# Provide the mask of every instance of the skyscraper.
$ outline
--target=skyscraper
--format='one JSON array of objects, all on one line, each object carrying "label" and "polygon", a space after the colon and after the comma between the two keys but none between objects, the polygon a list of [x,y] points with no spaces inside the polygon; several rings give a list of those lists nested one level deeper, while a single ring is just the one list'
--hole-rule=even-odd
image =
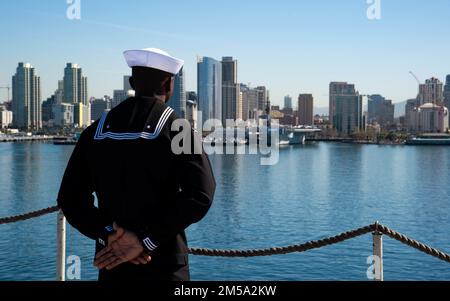
[{"label": "skyscraper", "polygon": [[249,88],[248,86],[244,84],[240,84],[240,88],[241,114],[241,119],[245,121],[247,121],[249,118],[249,107],[248,94]]},{"label": "skyscraper", "polygon": [[368,123],[372,123],[376,122],[383,128],[387,128],[394,124],[395,105],[393,105],[391,100],[386,100],[383,96],[379,95],[370,95],[368,102]]},{"label": "skyscraper", "polygon": [[111,106],[113,108],[120,104],[120,103],[128,98],[128,92],[124,90],[114,90],[113,93],[113,100]]},{"label": "skyscraper", "polygon": [[438,79],[433,77],[433,78],[426,80],[425,84],[420,84],[419,87],[418,104],[419,106],[428,103],[432,103],[440,105],[442,105],[444,101],[443,88],[443,83]]},{"label": "skyscraper", "polygon": [[298,98],[298,121],[299,125],[314,125],[313,110],[313,95],[311,94],[300,94]]},{"label": "skyscraper", "polygon": [[57,102],[56,101],[56,96],[54,95],[52,95],[44,101],[42,103],[41,110],[43,126],[49,126],[50,121],[54,119],[53,112],[53,104],[54,106]]},{"label": "skyscraper", "polygon": [[13,126],[26,129],[38,129],[42,128],[41,105],[41,92],[40,77],[37,76],[35,70],[31,64],[20,62],[16,70],[16,74],[12,78],[12,88],[13,92],[12,94]]},{"label": "skyscraper", "polygon": [[242,118],[245,122],[246,121],[250,119],[256,119],[256,118],[258,114],[258,91],[255,89],[248,87],[247,85],[241,84],[240,89],[242,93]]},{"label": "skyscraper", "polygon": [[257,94],[257,110],[260,112],[257,114],[264,114],[269,113],[270,109],[269,91],[267,90],[265,86],[259,86],[256,88]]},{"label": "skyscraper", "polygon": [[335,113],[336,107],[335,105],[336,101],[336,97],[339,95],[343,95],[349,88],[347,82],[332,82],[330,83],[329,92],[329,120],[332,125],[333,123],[333,117],[335,116],[336,112]]},{"label": "skyscraper", "polygon": [[330,85],[330,119],[334,128],[338,131],[339,134],[346,136],[358,131],[364,129],[364,125],[362,107],[362,98],[356,90],[354,85],[343,82],[332,82]]},{"label": "skyscraper", "polygon": [[221,62],[222,66],[222,122],[225,127],[227,118],[228,119],[236,120],[238,117],[238,111],[240,111],[238,107],[239,103],[240,93],[239,88],[240,88],[237,82],[237,60],[234,60],[233,57],[223,57]]},{"label": "skyscraper", "polygon": [[186,116],[186,101],[185,80],[184,71],[182,68],[179,73],[175,76],[174,85],[174,90],[173,94],[171,98],[167,103],[167,105],[171,107],[175,112],[179,118],[185,118]]},{"label": "skyscraper", "polygon": [[105,96],[104,98],[98,99],[94,99],[91,103],[91,120],[95,121],[101,118],[103,114],[111,109],[111,105],[112,103],[110,98]]},{"label": "skyscraper", "polygon": [[[212,58],[207,57],[203,57],[198,60],[197,66],[198,72],[197,84],[198,98],[198,111],[202,113],[203,122],[209,119],[216,119],[220,121],[222,120],[222,66],[220,62]],[[200,124],[199,126],[204,126]]]},{"label": "skyscraper", "polygon": [[198,122],[197,113],[197,104],[196,102],[191,100],[187,100],[186,103],[186,110],[185,119],[189,121],[190,124],[193,129],[197,129],[197,120]]},{"label": "skyscraper", "polygon": [[123,77],[123,89],[126,91],[134,90],[133,89],[131,86],[130,81],[131,76],[127,75]]},{"label": "skyscraper", "polygon": [[417,105],[417,100],[415,97],[414,99],[410,99],[406,101],[405,108],[405,124],[408,129],[412,129],[413,125],[413,120],[412,116],[415,109]]},{"label": "skyscraper", "polygon": [[284,97],[284,108],[291,109],[293,108],[292,103],[292,97],[288,95]]},{"label": "skyscraper", "polygon": [[83,103],[84,105],[88,105],[87,78],[82,75],[82,69],[79,65],[68,62],[64,70],[63,88],[64,90],[64,102],[74,104],[79,103]]}]

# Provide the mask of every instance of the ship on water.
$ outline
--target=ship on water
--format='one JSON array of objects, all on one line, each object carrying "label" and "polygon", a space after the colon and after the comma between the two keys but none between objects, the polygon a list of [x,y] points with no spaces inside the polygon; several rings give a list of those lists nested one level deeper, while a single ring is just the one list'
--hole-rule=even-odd
[{"label": "ship on water", "polygon": [[419,136],[408,139],[406,142],[407,145],[438,145],[443,146],[441,145],[446,145],[450,146],[450,134],[424,134]]},{"label": "ship on water", "polygon": [[53,144],[56,145],[76,145],[78,140],[80,137],[81,133],[75,133],[73,136],[69,137],[65,136],[61,137],[54,137],[53,140]]}]

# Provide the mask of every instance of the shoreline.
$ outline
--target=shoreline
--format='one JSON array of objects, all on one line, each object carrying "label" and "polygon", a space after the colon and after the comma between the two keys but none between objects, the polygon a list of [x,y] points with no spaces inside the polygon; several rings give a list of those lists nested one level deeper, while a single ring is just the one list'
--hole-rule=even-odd
[{"label": "shoreline", "polygon": [[7,136],[0,136],[0,143],[13,143],[28,142],[53,141],[55,137],[55,136]]}]

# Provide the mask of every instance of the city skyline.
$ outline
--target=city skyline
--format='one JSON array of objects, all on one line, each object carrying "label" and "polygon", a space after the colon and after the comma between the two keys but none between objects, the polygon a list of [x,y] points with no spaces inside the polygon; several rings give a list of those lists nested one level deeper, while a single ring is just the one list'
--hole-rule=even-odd
[{"label": "city skyline", "polygon": [[[86,100],[81,102],[86,104],[88,101],[105,97],[112,97],[117,96],[121,98],[119,102],[125,99],[124,97],[131,88],[129,81],[130,75],[125,74],[120,76],[123,88],[116,87],[112,90],[100,95],[93,95],[88,88],[88,76],[81,76],[82,69],[78,63],[66,62],[63,69],[63,75],[61,79],[57,80],[55,89],[47,95],[41,95],[41,104],[46,99],[53,96],[60,90],[62,90],[62,85],[65,85],[64,80],[67,70],[80,70],[73,74],[80,75],[82,80],[81,88],[72,88],[76,90],[83,89],[81,98]],[[430,98],[434,97],[442,99],[444,105],[448,106],[448,99],[450,99],[450,73],[440,78],[433,77],[425,79],[416,85],[416,94],[408,99],[396,102],[391,100],[393,105],[398,106],[404,106],[410,100],[417,97],[419,98],[426,94],[426,98],[422,100],[418,99],[420,103],[435,102]],[[185,93],[179,93],[182,89],[184,92],[191,91],[198,93],[198,81],[196,89],[186,89],[186,73],[183,68],[177,76],[175,84],[176,88],[174,97],[181,99],[181,103],[184,103]],[[314,104],[314,114],[323,115],[327,115],[330,108],[329,95],[327,93],[327,103],[321,103],[317,106],[316,97],[313,93],[305,93],[313,95],[315,99]],[[280,102],[272,97],[272,91],[269,86],[267,90],[271,92],[268,96],[272,106],[278,106],[282,108],[286,108],[288,98],[292,103],[292,97],[286,94]],[[7,100],[7,93],[12,101],[13,85],[6,85],[1,87],[6,90],[4,98],[0,98],[0,104]],[[432,88],[437,90],[430,92],[422,91],[427,88],[427,84],[438,82],[438,86]],[[30,65],[36,70],[34,63],[24,61],[16,62],[16,69],[18,64],[23,64]],[[380,95],[380,93],[376,92],[371,94],[359,93],[366,98],[371,95]],[[69,97],[62,95],[65,102],[72,103],[76,103],[72,100],[68,100]],[[364,111],[368,109],[368,98],[364,103]],[[236,86],[246,85],[245,83],[237,81]],[[348,81],[331,81],[331,83],[345,83]],[[250,88],[255,89],[263,86],[246,86]],[[440,95],[435,96],[433,95],[440,89]],[[182,111],[185,105],[182,106],[176,109]],[[306,94],[298,90],[296,95],[301,94]],[[291,105],[293,110],[299,107]],[[396,110],[396,117],[402,116],[397,114],[397,107]],[[40,79],[40,86],[44,85]],[[173,98],[169,104],[173,104]],[[223,64],[222,60],[217,62]],[[38,78],[42,78],[41,73]],[[234,74],[237,78],[238,73]],[[209,57],[202,58],[213,59]],[[357,92],[361,92],[359,88]],[[234,60],[235,64],[238,61]],[[223,83],[221,85],[227,85]],[[198,65],[197,70],[198,73]]]},{"label": "city skyline", "polygon": [[[254,1],[239,3],[230,28],[224,29],[220,25],[228,15],[210,5],[195,5],[174,0],[171,5],[181,8],[173,12],[174,20],[184,20],[181,15],[191,14],[200,18],[190,18],[188,22],[176,21],[164,26],[157,25],[164,14],[155,13],[151,23],[142,13],[150,9],[159,13],[168,9],[168,4],[161,2],[146,4],[136,0],[122,3],[108,1],[82,2],[82,16],[80,21],[69,21],[65,14],[67,6],[66,1],[38,2],[26,0],[15,2],[0,10],[0,21],[3,27],[14,33],[0,51],[0,86],[10,85],[10,77],[18,61],[31,62],[39,71],[43,81],[42,94],[45,99],[56,89],[58,79],[63,78],[59,66],[69,61],[80,64],[89,76],[89,94],[96,97],[109,94],[120,85],[123,75],[130,73],[122,57],[122,51],[128,48],[160,47],[186,60],[186,90],[196,90],[196,56],[222,57],[231,55],[240,61],[238,83],[269,87],[273,105],[281,105],[285,95],[297,95],[300,91],[313,94],[318,107],[326,107],[328,102],[327,84],[332,81],[348,81],[354,83],[363,94],[381,94],[397,103],[415,97],[417,93],[416,82],[407,72],[414,71],[423,82],[425,78],[437,77],[444,82],[450,66],[445,60],[444,50],[450,48],[450,41],[440,38],[436,45],[435,36],[444,36],[450,23],[447,17],[450,7],[449,1],[436,1],[431,5],[410,1],[382,2],[382,19],[375,21],[368,20],[366,15],[367,1],[352,0],[337,4],[330,1],[319,1],[315,3],[300,3],[286,0],[281,6],[275,3],[258,3]],[[143,5],[148,7],[138,11],[125,8]],[[250,17],[247,11],[256,8],[260,13]],[[31,43],[43,51],[37,52],[29,48]],[[6,90],[2,90],[0,99],[6,99]],[[17,22],[15,14],[20,14],[22,22]],[[421,22],[415,22],[415,17],[420,17]],[[134,11],[135,18],[127,11]],[[113,43],[118,38],[122,43]],[[103,13],[106,6],[109,13]],[[241,47],[234,47],[236,41]],[[433,35],[425,34],[432,31]]]}]

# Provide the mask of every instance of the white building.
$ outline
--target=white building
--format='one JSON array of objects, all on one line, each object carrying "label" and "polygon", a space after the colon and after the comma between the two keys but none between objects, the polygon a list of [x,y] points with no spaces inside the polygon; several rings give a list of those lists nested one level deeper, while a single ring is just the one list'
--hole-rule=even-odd
[{"label": "white building", "polygon": [[53,109],[54,123],[55,126],[64,127],[72,127],[74,123],[74,105],[69,103],[59,103],[61,104],[57,104],[53,105]]},{"label": "white building", "polygon": [[198,117],[198,113],[197,106],[196,102],[189,100],[186,103],[186,120],[188,120],[191,125],[191,126],[193,129],[197,129]]},{"label": "white building", "polygon": [[84,128],[88,127],[91,123],[91,104],[85,105],[82,103],[76,103],[73,108],[74,108],[73,118],[75,127],[80,128]]},{"label": "white building", "polygon": [[6,128],[10,127],[13,121],[13,115],[12,111],[2,110],[4,111],[0,111],[0,129]]},{"label": "white building", "polygon": [[446,132],[449,128],[449,113],[446,107],[431,103],[426,103],[414,109],[411,113],[411,122],[410,126],[412,131],[423,133],[441,133]]}]

